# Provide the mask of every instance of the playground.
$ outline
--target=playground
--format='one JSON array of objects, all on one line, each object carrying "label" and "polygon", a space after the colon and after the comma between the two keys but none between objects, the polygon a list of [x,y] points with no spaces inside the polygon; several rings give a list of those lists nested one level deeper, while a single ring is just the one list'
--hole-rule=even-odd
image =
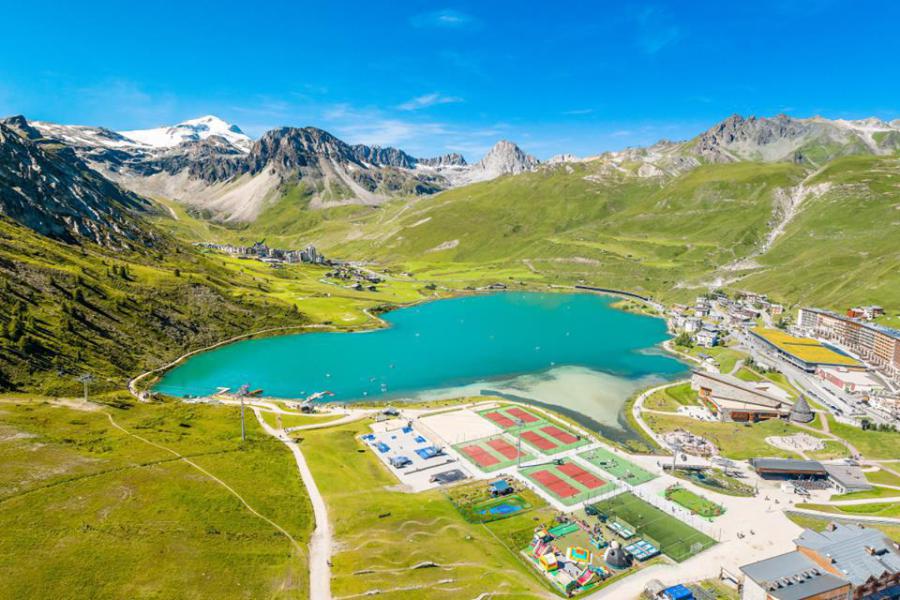
[{"label": "playground", "polygon": [[596,590],[617,579],[629,576],[660,554],[659,543],[648,537],[639,537],[629,531],[629,540],[624,540],[603,516],[587,513],[580,509],[566,517],[558,517],[552,525],[542,525],[535,529],[531,543],[520,552],[527,563],[549,580],[555,588],[569,597]]},{"label": "playground", "polygon": [[520,407],[514,406],[490,409],[479,412],[482,417],[496,426],[501,428],[511,435],[521,438],[523,442],[536,450],[545,454],[556,454],[588,444],[589,440],[574,434],[566,428],[553,424]]},{"label": "playground", "polygon": [[596,589],[602,582],[613,576],[614,570],[602,560],[603,552],[591,546],[592,532],[586,522],[577,520],[558,524],[552,527],[538,527],[529,545],[520,552],[527,563],[540,573],[557,589],[565,595],[572,596]]},{"label": "playground", "polygon": [[458,444],[452,447],[465,459],[470,462],[483,472],[488,473],[504,469],[516,465],[519,461],[523,462],[535,458],[523,450],[520,456],[515,443],[502,436],[493,436],[491,437]]},{"label": "playground", "polygon": [[720,516],[725,512],[725,508],[677,484],[669,487],[665,490],[665,498],[683,507],[692,513],[711,520],[712,518]]},{"label": "playground", "polygon": [[640,485],[656,478],[656,475],[627,460],[621,456],[609,451],[602,447],[598,447],[580,454],[577,456],[608,473],[617,479],[634,486]]},{"label": "playground", "polygon": [[597,473],[589,470],[571,461],[567,461],[562,464],[551,463],[527,467],[520,470],[520,474],[536,485],[549,495],[565,505],[573,505],[613,490],[617,487],[614,483],[604,479]]},{"label": "playground", "polygon": [[[641,539],[650,543],[676,562],[681,562],[716,544],[714,539],[660,510],[630,493],[623,493],[593,505],[591,509],[607,516],[607,526],[630,545]],[[628,550],[637,557],[638,553]]]},{"label": "playground", "polygon": [[521,515],[535,507],[544,506],[545,502],[531,490],[525,489],[517,490],[513,493],[501,496],[493,496],[490,491],[490,486],[483,481],[456,486],[445,491],[448,498],[466,520],[472,523],[487,523],[513,516]]}]

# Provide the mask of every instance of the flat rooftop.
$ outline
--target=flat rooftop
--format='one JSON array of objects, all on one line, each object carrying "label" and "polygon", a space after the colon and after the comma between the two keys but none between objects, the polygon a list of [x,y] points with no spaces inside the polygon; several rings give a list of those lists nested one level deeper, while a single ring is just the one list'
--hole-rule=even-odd
[{"label": "flat rooftop", "polygon": [[851,357],[837,352],[829,348],[817,340],[810,338],[797,337],[780,330],[756,327],[752,329],[752,333],[786,353],[791,355],[804,362],[814,364],[839,365],[851,367],[857,367],[861,366],[859,362]]}]

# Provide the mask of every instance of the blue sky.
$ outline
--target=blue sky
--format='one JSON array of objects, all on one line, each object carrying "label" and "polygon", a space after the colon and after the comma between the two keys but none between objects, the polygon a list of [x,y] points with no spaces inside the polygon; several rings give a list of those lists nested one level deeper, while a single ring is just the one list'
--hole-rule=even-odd
[{"label": "blue sky", "polygon": [[398,146],[421,157],[455,150],[475,160],[499,138],[511,139],[541,159],[564,151],[586,156],[606,150],[692,136],[732,113],[767,115],[900,118],[900,3],[887,1],[685,2],[343,2],[32,2],[0,0],[5,23],[0,40],[0,114],[23,114],[32,119],[130,129],[169,124],[205,114],[217,114],[255,136],[276,125],[320,126],[351,142]]}]

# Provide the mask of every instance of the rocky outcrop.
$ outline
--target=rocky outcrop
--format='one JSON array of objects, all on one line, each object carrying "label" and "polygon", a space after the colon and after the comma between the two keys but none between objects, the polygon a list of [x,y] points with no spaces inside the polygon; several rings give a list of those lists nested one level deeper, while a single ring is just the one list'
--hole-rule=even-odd
[{"label": "rocky outcrop", "polygon": [[691,151],[705,161],[718,163],[751,160],[771,162],[790,161],[818,166],[837,157],[855,154],[884,154],[893,152],[900,148],[900,128],[875,118],[855,121],[829,120],[818,117],[807,119],[797,119],[781,114],[771,118],[745,117],[738,115],[732,115],[695,138]]},{"label": "rocky outcrop", "polygon": [[152,207],[146,200],[122,189],[88,167],[70,147],[42,144],[40,133],[21,116],[0,122],[0,214],[47,236],[70,243],[86,240],[109,247],[122,248],[135,241],[143,245],[153,244],[154,236],[143,228],[135,215],[149,211]]},{"label": "rocky outcrop", "polygon": [[417,159],[417,164],[432,167],[464,167],[468,165],[465,159],[461,154],[455,153],[451,153],[442,156],[431,158],[421,158]]},{"label": "rocky outcrop", "polygon": [[516,174],[533,170],[540,164],[538,160],[532,156],[524,153],[515,143],[505,140],[501,140],[495,144],[487,154],[475,166],[487,172],[499,174]]}]

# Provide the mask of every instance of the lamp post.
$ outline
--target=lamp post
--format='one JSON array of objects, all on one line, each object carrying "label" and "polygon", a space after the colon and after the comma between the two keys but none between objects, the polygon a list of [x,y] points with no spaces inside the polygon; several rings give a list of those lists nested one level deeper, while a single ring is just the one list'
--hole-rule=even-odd
[{"label": "lamp post", "polygon": [[83,389],[84,401],[88,403],[88,389],[89,383],[93,381],[93,377],[88,373],[84,373],[76,379],[83,384]]},{"label": "lamp post", "polygon": [[242,441],[246,441],[245,418],[245,404],[244,399],[247,394],[249,390],[249,384],[243,384],[239,389],[237,394],[240,398],[241,414],[241,437]]},{"label": "lamp post", "polygon": [[524,426],[524,422],[521,418],[516,418],[515,421],[518,427],[517,444],[517,469],[521,468],[520,467],[522,453],[521,452],[521,439],[522,429]]}]

